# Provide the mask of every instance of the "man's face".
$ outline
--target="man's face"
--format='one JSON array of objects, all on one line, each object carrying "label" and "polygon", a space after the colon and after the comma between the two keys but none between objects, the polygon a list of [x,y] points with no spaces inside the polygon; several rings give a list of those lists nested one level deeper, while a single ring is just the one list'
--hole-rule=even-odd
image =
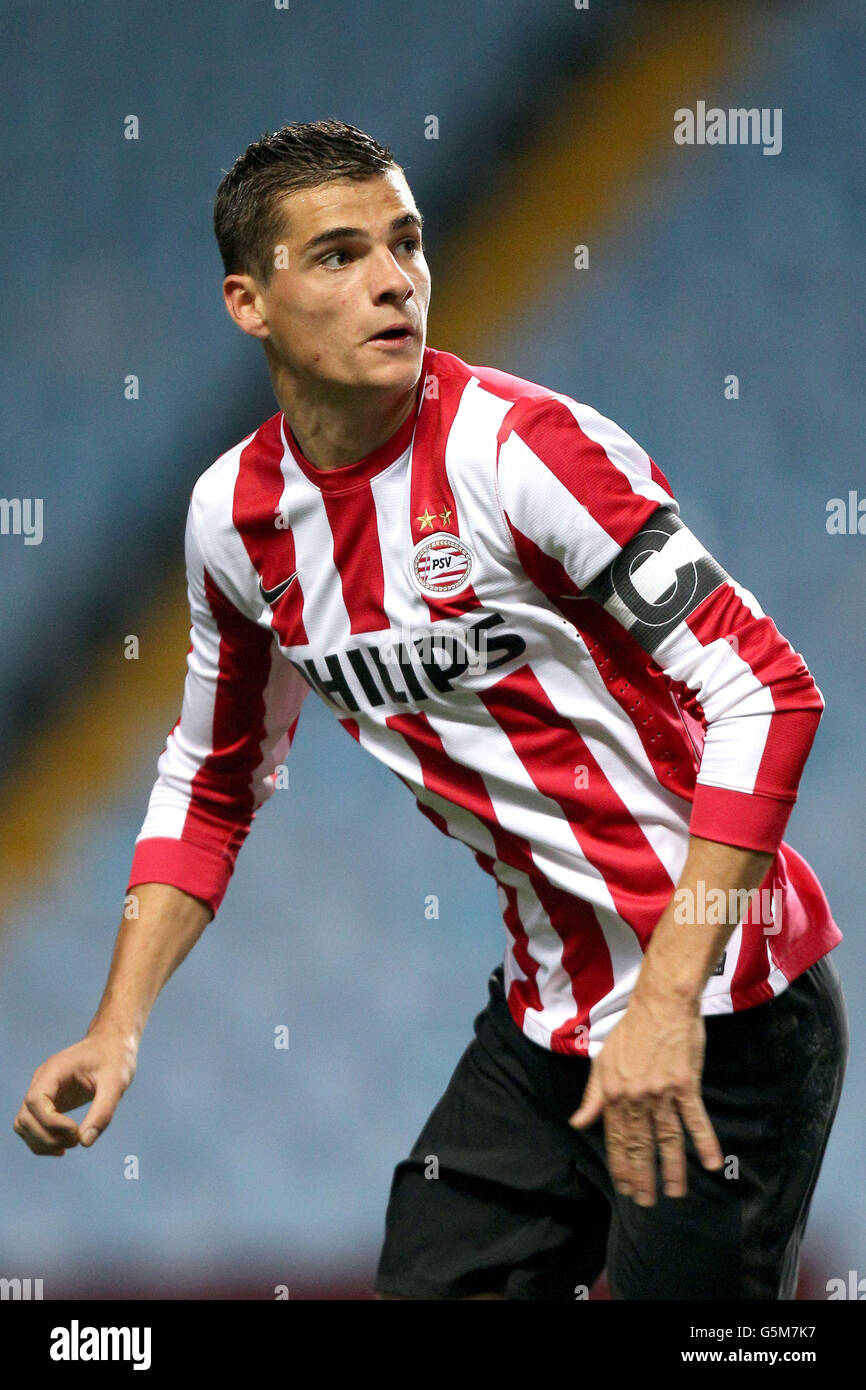
[{"label": "man's face", "polygon": [[[300,379],[310,384],[409,390],[417,382],[421,369],[430,292],[430,274],[422,251],[420,217],[403,173],[395,169],[361,181],[342,179],[284,195],[286,222],[274,254],[275,268],[267,290],[253,280],[261,326],[254,334],[264,338],[268,355]],[[412,333],[392,340],[375,337],[398,324]]]}]

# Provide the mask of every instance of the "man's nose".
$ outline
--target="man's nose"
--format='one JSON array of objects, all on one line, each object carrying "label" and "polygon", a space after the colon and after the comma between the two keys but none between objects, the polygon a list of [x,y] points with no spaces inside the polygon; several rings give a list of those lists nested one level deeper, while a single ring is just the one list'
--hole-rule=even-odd
[{"label": "man's nose", "polygon": [[372,284],[373,296],[377,299],[389,294],[397,297],[399,302],[410,299],[415,294],[415,286],[411,278],[402,268],[390,249],[385,247],[373,257]]}]

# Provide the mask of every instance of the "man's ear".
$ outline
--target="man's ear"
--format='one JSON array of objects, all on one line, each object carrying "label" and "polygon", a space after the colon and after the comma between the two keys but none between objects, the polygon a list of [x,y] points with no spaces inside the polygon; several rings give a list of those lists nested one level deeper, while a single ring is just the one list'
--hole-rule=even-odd
[{"label": "man's ear", "polygon": [[242,274],[229,274],[223,282],[223,293],[227,311],[235,324],[245,333],[256,338],[263,339],[269,337],[269,330],[264,319],[260,293],[256,282],[251,276]]}]

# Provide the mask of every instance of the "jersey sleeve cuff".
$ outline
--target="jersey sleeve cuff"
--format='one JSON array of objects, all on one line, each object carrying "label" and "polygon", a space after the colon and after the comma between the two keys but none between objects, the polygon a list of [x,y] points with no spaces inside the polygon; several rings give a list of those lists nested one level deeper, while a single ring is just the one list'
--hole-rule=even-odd
[{"label": "jersey sleeve cuff", "polygon": [[233,863],[219,854],[190,842],[166,837],[148,837],[135,845],[127,892],[137,884],[152,882],[169,884],[206,903],[215,915],[228,887],[233,871]]},{"label": "jersey sleeve cuff", "polygon": [[779,849],[785,829],[795,802],[755,793],[749,793],[703,784],[698,781],[695,788],[689,831],[693,835],[746,849],[774,853]]}]

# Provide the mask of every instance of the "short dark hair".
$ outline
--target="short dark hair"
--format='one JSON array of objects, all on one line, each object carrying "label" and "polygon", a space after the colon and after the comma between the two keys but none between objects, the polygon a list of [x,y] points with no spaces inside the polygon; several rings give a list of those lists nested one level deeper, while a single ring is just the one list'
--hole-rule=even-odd
[{"label": "short dark hair", "polygon": [[226,274],[251,274],[266,288],[274,270],[274,247],[285,223],[278,201],[285,194],[342,178],[363,179],[383,174],[391,168],[400,168],[391,151],[361,130],[336,119],[289,124],[249,145],[219,183],[214,204],[214,229]]}]

